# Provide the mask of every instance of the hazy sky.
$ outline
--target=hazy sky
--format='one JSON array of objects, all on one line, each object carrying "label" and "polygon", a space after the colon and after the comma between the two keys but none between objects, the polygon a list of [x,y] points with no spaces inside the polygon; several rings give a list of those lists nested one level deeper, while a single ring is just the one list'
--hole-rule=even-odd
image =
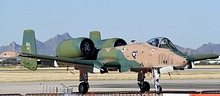
[{"label": "hazy sky", "polygon": [[220,44],[220,0],[149,0],[0,0],[0,46],[4,45],[8,45],[13,41],[14,41],[21,45],[22,40],[23,30],[28,29],[34,29],[36,33],[36,38],[41,41],[45,41],[58,34],[62,34],[68,32],[73,37],[84,36],[88,36],[90,31],[97,30],[101,32],[103,38],[117,37],[121,37],[128,41],[135,39],[139,42],[143,42],[154,37],[164,36],[169,38],[176,44],[185,47],[196,48],[205,43],[216,43]]}]

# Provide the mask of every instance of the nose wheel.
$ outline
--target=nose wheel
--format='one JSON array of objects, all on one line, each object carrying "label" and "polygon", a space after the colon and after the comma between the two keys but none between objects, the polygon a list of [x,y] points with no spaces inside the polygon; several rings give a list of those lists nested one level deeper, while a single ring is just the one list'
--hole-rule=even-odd
[{"label": "nose wheel", "polygon": [[162,87],[159,85],[157,85],[157,90],[156,91],[158,92],[162,91]]},{"label": "nose wheel", "polygon": [[160,76],[160,74],[159,69],[152,69],[151,72],[152,70],[151,74],[152,76],[152,80],[156,90],[156,92],[158,92],[162,91],[162,87],[161,87],[159,82]]}]

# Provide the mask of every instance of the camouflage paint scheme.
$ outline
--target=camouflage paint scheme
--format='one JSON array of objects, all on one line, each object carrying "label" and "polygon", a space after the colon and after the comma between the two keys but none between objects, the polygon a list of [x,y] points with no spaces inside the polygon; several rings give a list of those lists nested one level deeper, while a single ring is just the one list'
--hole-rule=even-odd
[{"label": "camouflage paint scheme", "polygon": [[192,67],[192,62],[197,60],[210,59],[218,58],[220,56],[216,54],[205,54],[201,55],[189,56],[177,50],[173,43],[168,39],[164,37],[159,37],[151,39],[149,41],[141,43],[135,43],[127,44],[123,39],[119,38],[113,38],[101,40],[100,32],[96,31],[90,32],[89,38],[83,37],[75,38],[67,40],[63,42],[56,48],[57,56],[49,56],[41,55],[37,54],[36,48],[36,44],[35,35],[33,30],[25,30],[24,32],[22,48],[22,53],[20,54],[21,58],[21,64],[25,67],[31,70],[37,70],[37,58],[40,59],[53,60],[57,61],[59,65],[63,64],[66,66],[72,66],[80,70],[80,79],[81,83],[79,85],[79,92],[84,94],[88,92],[89,87],[88,78],[88,72],[93,73],[99,72],[100,73],[106,73],[112,69],[117,70],[120,72],[124,72],[131,71],[138,72],[138,77],[137,81],[141,92],[150,91],[150,86],[148,82],[144,81],[145,73],[150,72],[152,73],[152,80],[155,87],[156,91],[162,91],[162,87],[159,85],[160,73],[170,72],[176,69],[184,69],[187,65],[190,70]]},{"label": "camouflage paint scheme", "polygon": [[[80,66],[92,66],[98,68],[98,69],[102,67],[116,67],[118,68],[120,72],[124,72],[128,71],[133,68],[161,68],[166,66],[181,67],[185,67],[188,63],[189,65],[189,60],[193,61],[206,59],[211,58],[216,58],[219,56],[215,54],[198,55],[194,56],[188,56],[184,54],[178,50],[174,50],[167,48],[161,48],[154,46],[151,45],[146,42],[142,43],[138,43],[126,44],[119,46],[114,47],[112,42],[116,42],[118,40],[122,40],[124,39],[117,38],[113,38],[109,39],[101,40],[101,37],[100,32],[96,31],[91,32],[90,34],[90,38],[94,43],[94,47],[99,51],[93,52],[98,55],[94,57],[96,57],[97,58],[91,60],[85,57],[82,56],[84,55],[80,52],[80,48],[78,48],[79,43],[83,40],[85,39],[85,37],[81,37],[74,39],[67,40],[60,44],[57,49],[57,56],[52,56],[38,55],[36,51],[35,36],[34,31],[32,30],[25,30],[24,32],[24,36],[21,56],[24,57],[44,59],[53,60],[57,60],[58,62],[67,63],[66,67],[67,66],[75,65]],[[37,65],[35,61],[35,59],[32,59],[22,58],[21,64],[31,70],[35,70],[37,69]],[[132,52],[136,52],[136,54],[135,59],[132,55]],[[71,47],[73,46],[78,46],[76,47]]]},{"label": "camouflage paint scheme", "polygon": [[[181,67],[185,67],[188,63],[188,62],[185,58],[178,55],[168,49],[164,49],[155,47],[150,45],[147,43],[141,43],[139,44],[131,44],[129,45],[112,48],[107,48],[100,50],[97,60],[98,60],[104,63],[104,64],[108,64],[108,62],[114,62],[118,61],[121,67],[121,72],[129,71],[130,68],[159,68],[167,66]],[[135,51],[136,51],[136,58],[132,57],[132,52]],[[165,61],[167,62],[164,62]]]},{"label": "camouflage paint scheme", "polygon": [[[26,30],[26,32],[24,32],[23,36],[24,36],[27,38],[23,40],[22,52],[25,53],[37,53],[35,49],[36,49],[35,35],[34,37],[35,33],[33,32],[31,31],[33,30]],[[25,67],[29,69],[33,70],[37,69],[38,65],[37,64],[37,59],[35,58],[29,58],[21,57],[21,62],[22,62],[21,64]],[[34,43],[30,43],[29,41],[34,41]]]}]

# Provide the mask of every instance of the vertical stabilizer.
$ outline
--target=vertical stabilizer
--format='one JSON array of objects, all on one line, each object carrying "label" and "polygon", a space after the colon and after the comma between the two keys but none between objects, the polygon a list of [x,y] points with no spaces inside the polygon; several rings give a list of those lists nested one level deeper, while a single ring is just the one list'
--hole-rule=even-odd
[{"label": "vertical stabilizer", "polygon": [[90,39],[91,39],[96,42],[96,41],[100,41],[101,39],[101,35],[99,31],[91,31],[90,33],[90,37],[89,35]]},{"label": "vertical stabilizer", "polygon": [[[22,50],[22,54],[37,54],[36,49],[36,45],[35,34],[33,30],[24,30],[23,37]],[[37,59],[22,57],[21,58],[21,65],[29,69],[34,71],[35,70],[36,70],[38,66],[37,63]]]}]

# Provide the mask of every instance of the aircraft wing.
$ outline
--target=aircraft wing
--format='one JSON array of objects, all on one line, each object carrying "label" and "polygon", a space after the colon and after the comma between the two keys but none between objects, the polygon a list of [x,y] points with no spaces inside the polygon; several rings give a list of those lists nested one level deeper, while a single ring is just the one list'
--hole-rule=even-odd
[{"label": "aircraft wing", "polygon": [[189,59],[191,61],[196,61],[208,59],[214,59],[219,58],[219,55],[215,54],[197,54],[199,55],[189,56],[188,60]]},{"label": "aircraft wing", "polygon": [[[48,56],[35,54],[23,53],[19,55],[23,58],[22,65],[33,71],[37,69],[37,62],[35,62],[37,58],[38,59],[54,60],[67,63],[70,63],[74,65],[83,66],[89,66],[93,67],[100,68],[104,65],[103,64],[97,60],[87,60],[75,59],[62,57]],[[27,57],[29,58],[26,58]]]}]

